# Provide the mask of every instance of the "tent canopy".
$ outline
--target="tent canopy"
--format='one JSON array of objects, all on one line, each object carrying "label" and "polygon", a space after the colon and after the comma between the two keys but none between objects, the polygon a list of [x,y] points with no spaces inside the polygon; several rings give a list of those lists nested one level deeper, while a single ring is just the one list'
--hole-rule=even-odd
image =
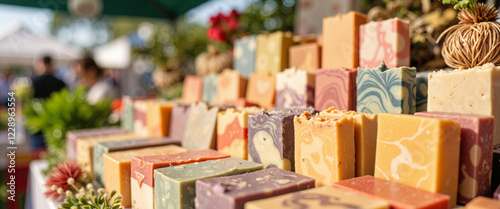
[{"label": "tent canopy", "polygon": [[35,59],[36,59],[46,54],[52,56],[56,65],[64,64],[68,64],[80,58],[83,54],[81,49],[68,45],[59,41],[55,37],[35,34],[21,25],[19,25],[1,35],[0,36],[0,66],[32,66]]}]

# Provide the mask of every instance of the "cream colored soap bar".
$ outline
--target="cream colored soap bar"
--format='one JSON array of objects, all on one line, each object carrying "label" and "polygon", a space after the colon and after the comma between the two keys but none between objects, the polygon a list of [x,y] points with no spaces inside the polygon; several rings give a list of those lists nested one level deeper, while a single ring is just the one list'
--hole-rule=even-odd
[{"label": "cream colored soap bar", "polygon": [[271,208],[276,209],[295,209],[299,208],[304,209],[333,209],[337,208],[340,209],[345,208],[368,209],[388,209],[389,205],[388,202],[372,199],[339,189],[327,186],[301,191],[270,198],[248,202],[245,205],[245,209],[267,209]]},{"label": "cream colored soap bar", "polygon": [[355,169],[356,177],[367,175],[374,175],[375,159],[376,146],[377,134],[377,115],[373,114],[362,113],[358,113],[353,111],[347,111],[337,110],[334,108],[330,108],[321,112],[320,111],[320,116],[341,118],[348,116],[353,117],[354,125],[355,151],[356,160],[355,161]]},{"label": "cream colored soap bar", "polygon": [[123,197],[120,204],[126,208],[131,206],[131,189],[130,185],[131,181],[131,161],[132,157],[137,156],[153,155],[186,152],[187,150],[178,146],[174,145],[167,145],[163,146],[124,151],[109,153],[103,155],[104,171],[104,183],[105,189],[109,192],[114,190]]},{"label": "cream colored soap bar", "polygon": [[[500,118],[500,67],[496,67],[490,63],[482,66],[469,69],[459,69],[452,71],[442,71],[430,73],[428,79],[428,98],[427,111],[432,112],[450,112],[474,114],[487,115],[491,115],[498,119]],[[495,122],[494,145],[500,145],[500,122]]]},{"label": "cream colored soap bar", "polygon": [[355,156],[354,133],[354,125],[352,117],[335,118],[318,116],[309,116],[307,112],[299,116],[294,118],[295,140],[295,172],[301,174],[315,178],[317,186],[326,185],[330,185],[341,180],[355,177]]},{"label": "cream colored soap bar", "polygon": [[450,196],[450,208],[456,204],[457,197],[460,145],[460,123],[447,119],[441,119],[399,114],[389,114],[381,113],[379,116],[376,157],[375,177],[385,179],[421,189],[431,192],[439,192]]}]

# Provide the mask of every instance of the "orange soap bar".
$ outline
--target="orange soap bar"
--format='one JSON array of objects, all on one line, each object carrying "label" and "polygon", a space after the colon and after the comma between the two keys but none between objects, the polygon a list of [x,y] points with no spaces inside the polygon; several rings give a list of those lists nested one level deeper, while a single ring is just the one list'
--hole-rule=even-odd
[{"label": "orange soap bar", "polygon": [[411,208],[434,209],[447,209],[450,198],[446,195],[438,193],[432,193],[424,190],[401,184],[381,179],[371,176],[364,176],[338,182],[333,184],[333,187],[345,190],[351,192],[370,198],[377,199],[389,202],[391,209],[406,209]]},{"label": "orange soap bar", "polygon": [[307,44],[298,45],[290,47],[289,52],[289,67],[292,67],[308,71],[313,73],[321,67],[321,46],[317,43],[305,43]]},{"label": "orange soap bar", "polygon": [[241,76],[239,72],[234,70],[229,69],[225,69],[222,73],[218,75],[217,88],[217,101],[219,104],[223,104],[229,101],[233,101],[237,100],[242,97],[245,97],[246,90],[247,84],[247,79]]},{"label": "orange soap bar", "polygon": [[148,135],[151,137],[157,137],[168,136],[169,134],[170,122],[172,110],[172,104],[165,102],[149,102],[147,106],[146,115],[147,124],[148,130]]},{"label": "orange soap bar", "polygon": [[273,106],[275,97],[275,76],[271,75],[265,72],[263,73],[257,73],[259,74],[252,73],[249,79],[247,89],[246,98],[248,102],[253,103],[265,108],[270,108]]},{"label": "orange soap bar", "polygon": [[490,198],[480,196],[475,198],[467,204],[465,208],[468,209],[500,209],[500,201]]},{"label": "orange soap bar", "polygon": [[182,101],[186,103],[190,103],[194,102],[201,101],[202,95],[202,91],[203,87],[202,86],[203,82],[201,77],[194,75],[189,75],[185,77],[183,87],[182,97]]},{"label": "orange soap bar", "polygon": [[335,68],[341,68],[354,69],[359,66],[359,26],[366,23],[367,21],[366,15],[355,12],[348,12],[350,13],[324,18],[323,21],[323,31],[322,62],[322,69]]}]

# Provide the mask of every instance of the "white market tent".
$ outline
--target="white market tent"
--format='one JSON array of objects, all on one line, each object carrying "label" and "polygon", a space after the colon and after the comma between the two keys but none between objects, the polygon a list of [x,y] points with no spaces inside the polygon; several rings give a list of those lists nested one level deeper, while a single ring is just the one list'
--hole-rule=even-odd
[{"label": "white market tent", "polygon": [[131,56],[131,42],[129,36],[123,36],[121,37],[101,46],[97,47],[93,52],[95,60],[99,66],[106,68],[121,69],[125,69],[129,68],[130,64]]},{"label": "white market tent", "polygon": [[50,55],[54,60],[55,65],[61,65],[70,64],[74,61],[78,60],[83,54],[82,50],[64,43],[51,36],[36,34],[21,25],[19,25],[1,34],[0,35],[0,66],[24,66],[29,67],[33,66],[34,60],[46,54]]}]

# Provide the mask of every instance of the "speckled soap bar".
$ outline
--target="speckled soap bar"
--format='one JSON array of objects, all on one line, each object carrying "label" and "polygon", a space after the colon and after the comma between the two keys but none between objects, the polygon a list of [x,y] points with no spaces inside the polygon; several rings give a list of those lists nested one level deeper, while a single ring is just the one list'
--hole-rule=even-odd
[{"label": "speckled soap bar", "polygon": [[197,209],[218,209],[222,208],[229,209],[243,209],[246,202],[266,198],[272,197],[288,193],[307,189],[314,188],[315,184],[313,178],[308,177],[285,170],[275,168],[271,168],[244,174],[224,177],[205,179],[196,181],[196,199],[195,201]]},{"label": "speckled soap bar", "polygon": [[196,188],[195,184],[196,180],[224,176],[240,174],[260,170],[264,167],[260,164],[235,158],[224,158],[220,159],[207,161],[157,169],[154,172],[154,200],[155,208],[160,209],[191,209],[195,207],[195,194]]}]

